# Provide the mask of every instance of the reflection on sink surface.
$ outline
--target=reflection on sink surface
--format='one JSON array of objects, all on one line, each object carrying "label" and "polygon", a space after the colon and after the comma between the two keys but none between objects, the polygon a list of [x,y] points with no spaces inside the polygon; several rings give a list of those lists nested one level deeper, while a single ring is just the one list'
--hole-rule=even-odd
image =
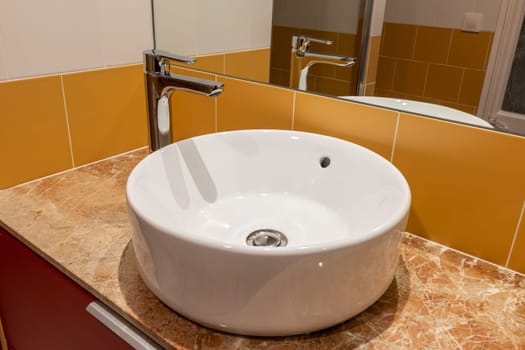
[{"label": "reflection on sink surface", "polygon": [[489,128],[493,129],[493,126],[486,121],[474,115],[455,109],[448,107],[435,104],[403,99],[369,96],[338,96],[341,98],[358,102],[361,102],[381,107],[390,108],[407,112],[420,114],[459,122],[467,124]]},{"label": "reflection on sink surface", "polygon": [[151,154],[138,164],[129,177],[127,188],[128,206],[133,227],[133,241],[141,275],[147,286],[168,306],[190,319],[209,327],[233,333],[269,336],[298,334],[322,329],[346,320],[367,308],[381,296],[391,283],[398,260],[400,233],[404,230],[410,202],[410,191],[404,178],[394,166],[380,156],[360,146],[334,138],[301,132],[269,130],[246,130],[200,136],[173,144]]}]

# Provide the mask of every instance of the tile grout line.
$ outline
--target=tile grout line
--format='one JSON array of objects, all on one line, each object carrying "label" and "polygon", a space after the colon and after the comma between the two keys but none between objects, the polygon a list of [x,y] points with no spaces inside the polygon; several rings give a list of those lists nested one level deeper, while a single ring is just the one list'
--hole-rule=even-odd
[{"label": "tile grout line", "polygon": [[0,82],[9,81],[10,77],[10,74],[7,67],[8,67],[7,59],[5,53],[6,52],[5,47],[4,40],[2,39],[1,30],[0,31],[0,64],[3,64],[4,68],[4,72],[5,74],[4,79],[1,79],[1,76],[0,78]]},{"label": "tile grout line", "polygon": [[446,62],[447,66],[449,63],[452,47],[453,40],[454,36],[454,31],[452,28],[450,35],[447,52]]},{"label": "tile grout line", "polygon": [[394,59],[394,66],[392,70],[392,80],[390,86],[392,91],[393,89],[394,91],[394,84],[398,68],[398,60],[396,59]]},{"label": "tile grout line", "polygon": [[488,65],[489,57],[490,59],[490,54],[494,40],[494,33],[493,33],[490,38],[489,42],[485,51],[485,56],[483,64],[483,70],[487,71],[486,70]]},{"label": "tile grout line", "polygon": [[214,99],[214,132],[218,132],[218,99],[216,96]]},{"label": "tile grout line", "polygon": [[137,66],[143,66],[143,63],[139,62],[137,63],[130,63],[113,65],[93,67],[82,69],[67,71],[59,72],[45,73],[27,76],[19,76],[11,77],[8,79],[1,81],[4,82],[11,82],[27,80],[52,77],[61,76],[67,74],[87,73],[89,72],[123,68]]},{"label": "tile grout line", "polygon": [[520,214],[515,231],[512,242],[510,247],[505,265],[508,268],[515,244],[521,224],[523,217],[525,213],[525,199],[524,201],[521,210]]},{"label": "tile grout line", "polygon": [[393,165],[394,158],[395,148],[396,145],[398,132],[400,119],[400,112],[398,112],[397,115],[395,128],[394,132],[394,136],[392,144],[392,149],[391,154],[390,161]]},{"label": "tile grout line", "polygon": [[459,69],[466,69],[475,71],[480,72],[484,72],[487,70],[482,68],[471,67],[453,64],[447,63],[436,62],[432,62],[421,60],[414,59],[403,57],[380,55],[381,58],[384,58],[392,60],[410,62],[410,63],[414,63],[431,64],[437,66],[443,67],[447,67]]},{"label": "tile grout line", "polygon": [[463,87],[465,76],[466,69],[465,68],[461,70],[461,76],[459,85],[458,90],[458,95],[457,95],[455,103],[458,104],[459,104],[461,93]]},{"label": "tile grout line", "polygon": [[71,133],[69,119],[69,115],[68,111],[66,98],[65,93],[64,83],[63,79],[63,75],[61,74],[60,76],[62,93],[65,116],[68,135],[69,146],[70,150],[70,154],[73,168],[76,166],[73,151],[73,147]]},{"label": "tile grout line", "polygon": [[416,25],[416,27],[414,39],[414,43],[411,51],[411,59],[415,59],[415,54],[417,43],[418,38],[419,34],[419,25]]},{"label": "tile grout line", "polygon": [[296,98],[297,92],[295,91],[293,91],[292,112],[291,125],[291,130],[294,130],[295,116]]},{"label": "tile grout line", "polygon": [[[215,133],[218,132],[218,96],[214,97],[214,131]],[[218,82],[219,82],[218,80],[219,78],[217,74],[215,74],[215,81]]]},{"label": "tile grout line", "polygon": [[430,67],[431,63],[426,63],[426,68],[424,81],[422,95],[420,96],[424,97],[428,97],[426,95],[427,92],[428,82],[430,71]]}]

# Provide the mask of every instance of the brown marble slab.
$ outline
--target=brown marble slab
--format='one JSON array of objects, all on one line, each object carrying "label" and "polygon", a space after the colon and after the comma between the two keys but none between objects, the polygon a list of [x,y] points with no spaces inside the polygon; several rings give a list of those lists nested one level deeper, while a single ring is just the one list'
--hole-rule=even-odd
[{"label": "brown marble slab", "polygon": [[137,272],[125,202],[125,183],[130,170],[147,154],[141,150],[71,171],[6,190],[0,191],[0,224],[38,253],[160,344],[169,349],[432,349],[525,349],[525,276],[446,248],[407,233],[402,244],[402,256],[393,282],[383,297],[366,311],[344,323],[323,331],[305,335],[281,338],[260,338],[229,335],[199,326],[179,316],[159,302],[145,286]]}]

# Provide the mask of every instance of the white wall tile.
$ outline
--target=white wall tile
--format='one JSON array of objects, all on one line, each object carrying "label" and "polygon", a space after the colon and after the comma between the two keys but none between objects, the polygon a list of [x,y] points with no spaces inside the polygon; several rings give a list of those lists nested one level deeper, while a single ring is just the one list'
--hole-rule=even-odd
[{"label": "white wall tile", "polygon": [[0,4],[0,20],[4,43],[7,72],[10,78],[29,76],[100,67],[104,64],[100,39],[101,35],[96,3],[83,0],[49,0],[45,1],[31,0],[2,0]]},{"label": "white wall tile", "polygon": [[199,53],[207,53],[243,50],[270,46],[271,28],[271,15],[272,1],[263,0],[224,0],[220,1],[212,0],[201,0],[197,3],[196,10],[197,20],[199,24],[197,28],[197,37]]},{"label": "white wall tile", "polygon": [[360,6],[360,0],[329,0],[327,1],[315,1],[318,7],[314,13],[314,15],[321,17],[321,25],[320,29],[323,30],[344,33],[357,34]]},{"label": "white wall tile", "polygon": [[385,12],[386,4],[386,0],[375,0],[373,5],[372,16],[370,26],[370,36],[379,36],[382,34],[382,30]]},{"label": "white wall tile", "polygon": [[360,0],[327,0],[323,1],[315,0],[280,0],[275,5],[273,20],[273,24],[283,26],[304,28],[353,34],[357,33]]},{"label": "white wall tile", "polygon": [[271,32],[272,22],[273,4],[273,0],[251,0],[251,47],[256,48],[270,47],[271,43]]},{"label": "white wall tile", "polygon": [[196,1],[176,0],[154,0],[154,7],[156,42],[157,48],[169,51],[177,54],[190,56],[197,54],[196,28],[198,24],[195,17]]},{"label": "white wall tile", "polygon": [[104,63],[107,66],[142,62],[142,51],[153,48],[153,31],[151,17],[151,8],[149,0],[98,0],[98,14],[101,20],[101,40]]},{"label": "white wall tile", "polygon": [[306,0],[302,1],[298,0],[295,0],[292,2],[296,4],[290,9],[295,12],[292,16],[294,19],[294,26],[299,27],[313,29],[321,29],[321,18],[317,15],[319,7],[318,0]]},{"label": "white wall tile", "polygon": [[301,23],[301,13],[302,5],[304,0],[280,0],[275,2],[273,12],[273,24],[279,26],[298,27]]},{"label": "white wall tile", "polygon": [[242,0],[225,0],[221,1],[211,0],[201,0],[196,2],[195,19],[199,24],[196,28],[197,49],[199,54],[227,51],[231,51],[245,47],[244,43],[248,41],[249,33],[247,33],[247,26],[249,22],[243,14],[241,10]]},{"label": "white wall tile", "polygon": [[220,1],[212,0],[184,1],[176,0],[155,0],[155,21],[157,48],[188,56],[208,54],[220,52],[269,47],[271,39],[272,0],[224,0]]},{"label": "white wall tile", "polygon": [[385,21],[399,23],[404,23],[418,25],[423,25],[452,28],[460,28],[463,20],[463,16],[465,12],[476,12],[484,14],[485,19],[484,21],[483,30],[490,31],[495,31],[499,12],[502,4],[502,0],[397,0],[387,0],[385,15]]},{"label": "white wall tile", "polygon": [[7,70],[5,62],[4,48],[3,43],[1,29],[1,25],[0,27],[0,80],[4,80],[8,78]]},{"label": "white wall tile", "polygon": [[479,12],[484,14],[484,24],[483,29],[486,30],[494,31],[496,30],[499,14],[502,9],[503,3],[501,0],[477,0],[474,7],[465,11],[466,12]]}]

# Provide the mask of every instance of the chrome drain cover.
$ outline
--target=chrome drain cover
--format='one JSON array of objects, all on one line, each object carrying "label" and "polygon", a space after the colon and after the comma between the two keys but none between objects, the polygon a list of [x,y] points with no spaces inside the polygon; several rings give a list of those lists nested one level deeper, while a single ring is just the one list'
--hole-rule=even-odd
[{"label": "chrome drain cover", "polygon": [[246,240],[247,245],[251,246],[264,247],[285,247],[288,242],[287,238],[284,234],[279,231],[271,229],[262,229],[251,232],[247,237]]}]

